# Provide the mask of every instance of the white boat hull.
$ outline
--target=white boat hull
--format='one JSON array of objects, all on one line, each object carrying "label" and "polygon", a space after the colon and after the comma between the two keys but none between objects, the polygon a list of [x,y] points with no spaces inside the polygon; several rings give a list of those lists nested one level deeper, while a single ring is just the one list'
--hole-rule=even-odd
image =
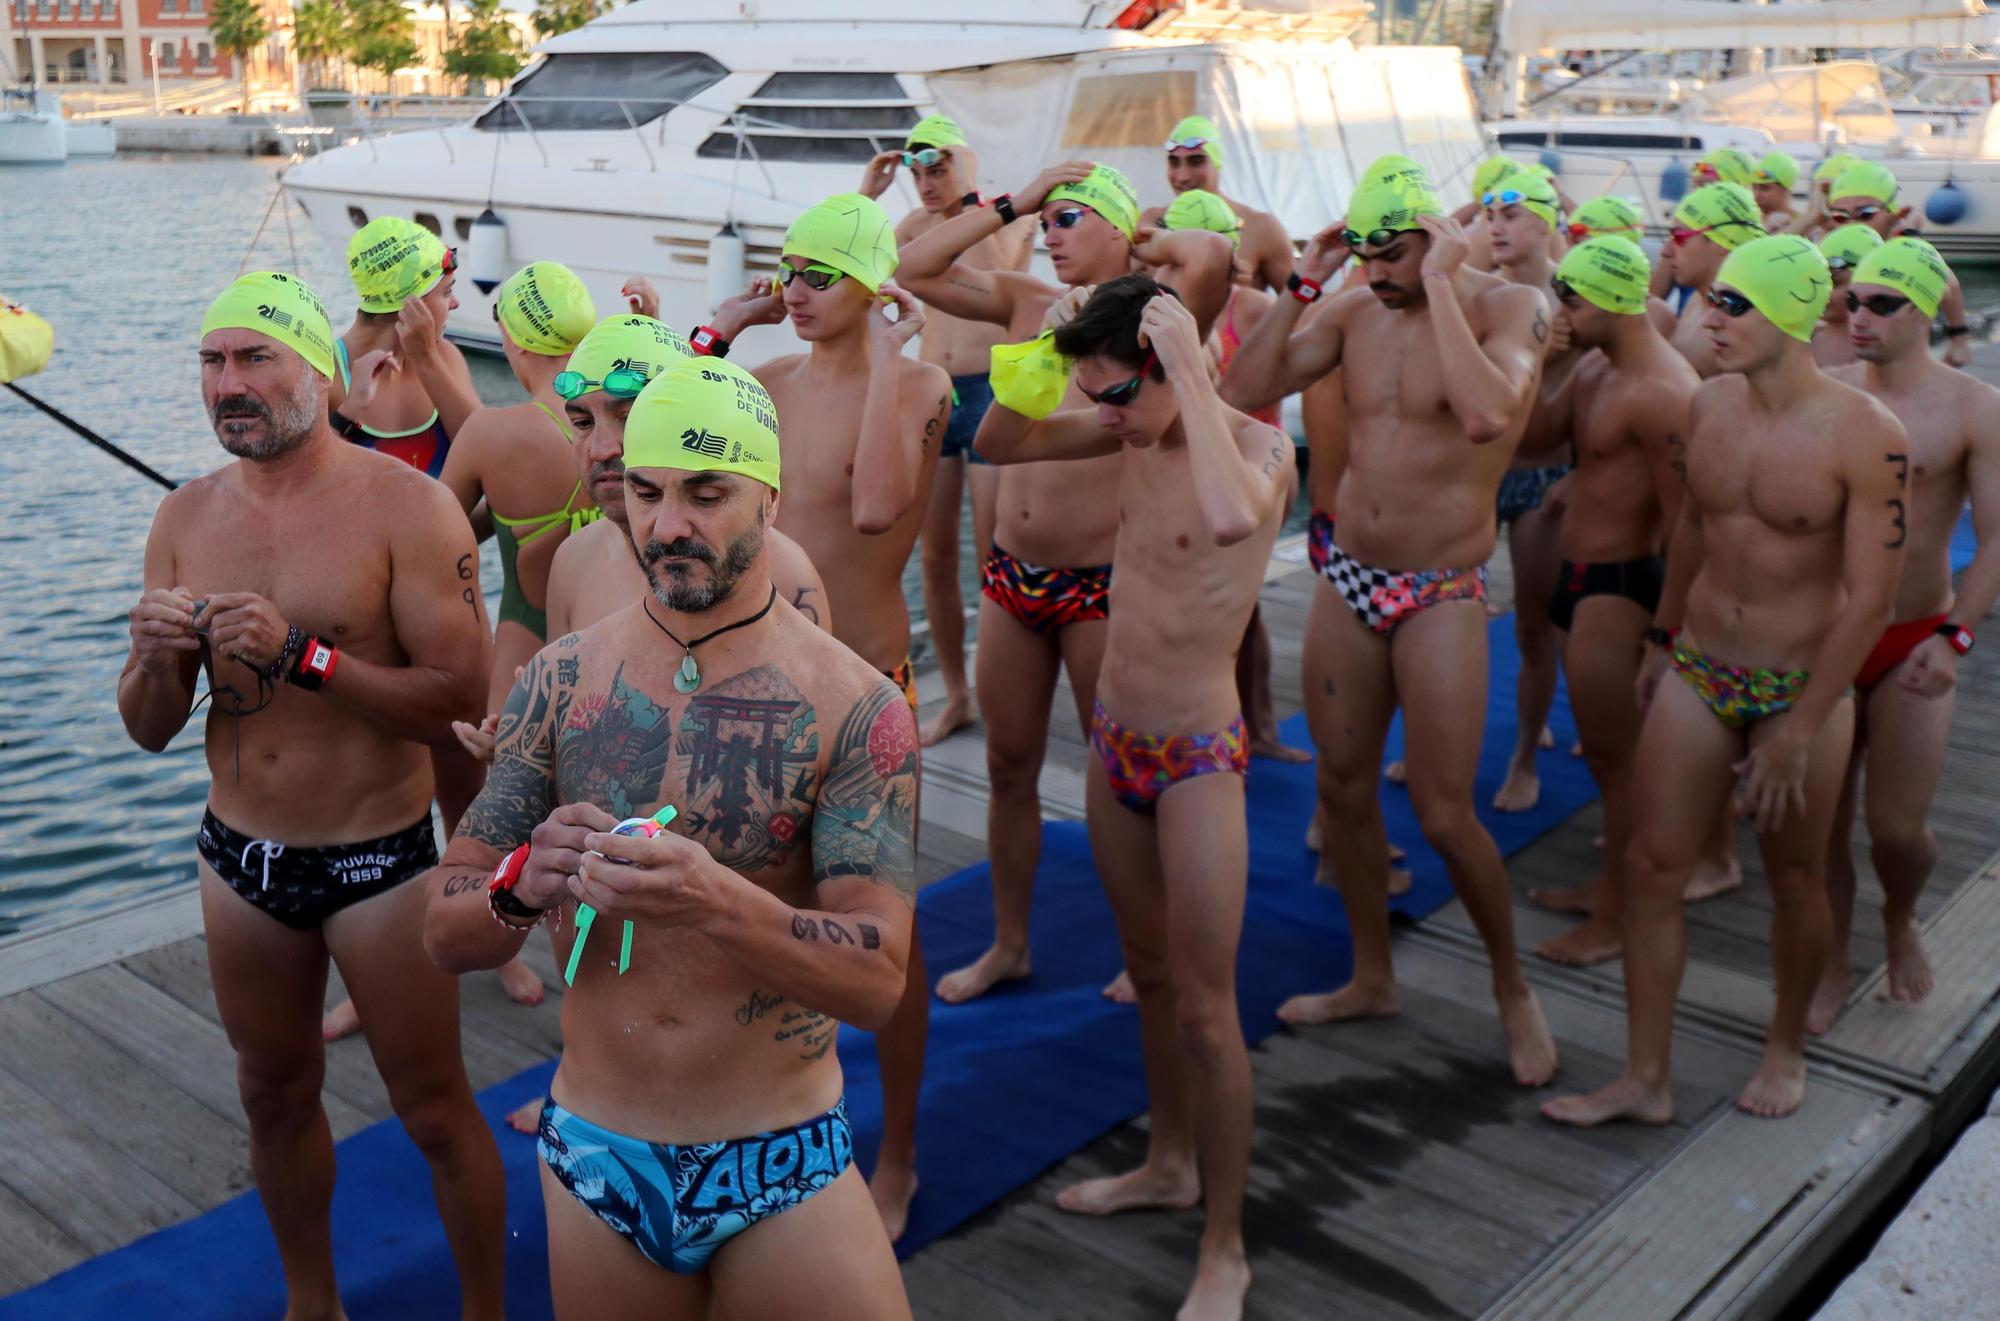
[{"label": "white boat hull", "polygon": [[114,122],[107,120],[68,120],[65,125],[66,150],[70,157],[98,157],[115,155],[117,147],[117,132]]},{"label": "white boat hull", "polygon": [[64,123],[60,118],[40,113],[0,114],[0,164],[38,164],[63,162],[68,154]]}]

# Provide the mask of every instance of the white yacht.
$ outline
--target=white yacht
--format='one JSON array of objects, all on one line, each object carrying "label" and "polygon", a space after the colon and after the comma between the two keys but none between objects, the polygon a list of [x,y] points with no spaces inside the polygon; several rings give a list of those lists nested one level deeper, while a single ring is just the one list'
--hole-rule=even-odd
[{"label": "white yacht", "polygon": [[[284,183],[327,243],[342,251],[355,230],[380,214],[402,214],[465,246],[460,308],[449,329],[460,342],[495,345],[488,283],[535,259],[561,260],[579,271],[604,313],[623,306],[617,291],[628,275],[647,275],[662,292],[662,318],[687,329],[775,261],[786,225],[806,206],[854,187],[872,154],[902,145],[908,128],[933,110],[955,116],[979,150],[979,182],[989,194],[1011,190],[1059,159],[1097,159],[1126,170],[1149,205],[1169,199],[1161,149],[1172,126],[1187,113],[1209,113],[1221,129],[1230,195],[1276,213],[1302,239],[1341,214],[1355,177],[1375,155],[1400,151],[1426,164],[1454,203],[1468,198],[1470,172],[1485,146],[1457,50],[1448,48],[1358,48],[1347,38],[1369,11],[1351,0],[1193,0],[1183,4],[1026,0],[1004,4],[854,0],[833,17],[825,0],[639,0],[538,48],[541,58],[470,124],[362,140],[294,165]],[[785,328],[761,328],[747,336],[742,356],[754,362],[790,344]],[[918,204],[901,180],[882,201],[894,211]]]},{"label": "white yacht", "polygon": [[67,137],[58,95],[31,87],[0,87],[0,164],[52,164],[66,161],[68,153]]}]

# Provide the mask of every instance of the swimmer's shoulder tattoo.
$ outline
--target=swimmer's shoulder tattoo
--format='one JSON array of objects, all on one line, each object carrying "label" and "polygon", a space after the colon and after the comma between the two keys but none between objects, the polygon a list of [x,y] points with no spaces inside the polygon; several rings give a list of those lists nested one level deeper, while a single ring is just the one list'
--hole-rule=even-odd
[{"label": "swimmer's shoulder tattoo", "polygon": [[559,684],[556,668],[545,651],[530,660],[510,693],[496,726],[493,759],[483,788],[465,814],[460,829],[471,838],[506,852],[525,842],[555,807],[554,735],[570,690]]},{"label": "swimmer's shoulder tattoo", "polygon": [[905,697],[894,685],[884,681],[870,688],[843,719],[829,756],[827,778],[818,795],[812,841],[814,880],[820,883],[843,876],[858,876],[895,887],[907,902],[914,902],[918,754],[915,722]]}]

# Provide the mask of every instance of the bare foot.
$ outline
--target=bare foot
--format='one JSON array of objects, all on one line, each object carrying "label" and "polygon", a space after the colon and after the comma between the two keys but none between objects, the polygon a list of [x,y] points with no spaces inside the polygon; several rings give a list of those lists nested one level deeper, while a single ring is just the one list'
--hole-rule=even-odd
[{"label": "bare foot", "polygon": [[1725,867],[1709,859],[1698,861],[1690,876],[1683,895],[1684,902],[1699,902],[1739,888],[1743,882],[1740,862],[1731,854]]},{"label": "bare foot", "polygon": [[1413,887],[1413,873],[1405,868],[1392,868],[1387,891],[1389,897],[1395,897],[1408,893]]},{"label": "bare foot", "polygon": [[963,1003],[979,997],[1002,982],[1026,978],[1031,972],[1031,957],[1025,948],[1015,952],[1005,951],[995,944],[973,963],[949,973],[939,980],[935,989],[939,999],[950,1004]]},{"label": "bare foot", "polygon": [[1556,963],[1576,967],[1589,966],[1619,957],[1622,951],[1622,937],[1616,923],[1601,921],[1594,916],[1563,934],[1545,941],[1535,947],[1534,954]]},{"label": "bare foot", "polygon": [[544,1102],[542,1098],[536,1098],[525,1103],[507,1114],[505,1121],[508,1127],[517,1133],[531,1137],[538,1133]]},{"label": "bare foot", "polygon": [[1831,1030],[1843,1009],[1851,986],[1852,974],[1850,965],[1830,958],[1815,989],[1809,1007],[1805,1028],[1810,1035],[1822,1036]]},{"label": "bare foot", "polygon": [[1196,1277],[1185,1301],[1176,1315],[1176,1321],[1240,1321],[1251,1274],[1240,1242],[1233,1251],[1203,1252],[1198,1263]]},{"label": "bare foot", "polygon": [[1056,1197],[1057,1208],[1073,1214],[1107,1216],[1131,1210],[1167,1209],[1174,1210],[1193,1208],[1200,1200],[1199,1176],[1192,1167],[1177,1171],[1156,1171],[1148,1164],[1124,1174],[1084,1181],[1062,1190]]},{"label": "bare foot", "polygon": [[361,1026],[358,1014],[350,997],[324,1014],[322,1024],[322,1041],[331,1042],[359,1032]]},{"label": "bare foot", "polygon": [[1525,812],[1533,809],[1538,804],[1540,787],[1539,779],[1534,767],[1531,765],[1525,768],[1517,766],[1510,768],[1506,779],[1493,799],[1494,810],[1502,812]]},{"label": "bare foot", "polygon": [[1595,911],[1594,885],[1572,887],[1548,887],[1530,890],[1527,897],[1530,903],[1551,911],[1583,915],[1588,915]]},{"label": "bare foot", "polygon": [[1540,749],[1553,749],[1555,745],[1555,740],[1552,730],[1545,724],[1538,738],[1536,746]]},{"label": "bare foot", "polygon": [[1117,977],[1103,988],[1100,993],[1106,1000],[1123,1005],[1136,1005],[1137,997],[1128,971],[1122,969]]},{"label": "bare foot", "polygon": [[1887,979],[1890,998],[1896,1002],[1913,1004],[1922,1002],[1934,988],[1934,974],[1924,949],[1920,931],[1913,918],[1885,928],[1887,943]]},{"label": "bare foot", "polygon": [[1803,1103],[1806,1083],[1806,1066],[1802,1056],[1784,1055],[1774,1058],[1767,1047],[1767,1053],[1758,1071],[1736,1101],[1738,1109],[1757,1117],[1780,1118],[1796,1112]]},{"label": "bare foot", "polygon": [[1565,1097],[1547,1102],[1540,1108],[1544,1117],[1557,1122],[1580,1127],[1593,1127],[1609,1121],[1624,1119],[1646,1124],[1665,1125],[1673,1121],[1673,1104],[1670,1090],[1664,1085],[1657,1086],[1624,1077],[1608,1086],[1586,1095]]},{"label": "bare foot", "polygon": [[1583,746],[1579,740],[1571,745],[1570,755],[1575,758],[1580,758],[1584,755]]},{"label": "bare foot", "polygon": [[1391,863],[1403,862],[1407,860],[1407,851],[1399,846],[1389,843],[1388,848]]},{"label": "bare foot", "polygon": [[971,725],[975,718],[969,696],[948,697],[945,707],[928,721],[924,722],[920,729],[921,745],[927,747],[937,744],[957,730]]},{"label": "bare foot", "polygon": [[1557,1049],[1536,997],[1524,986],[1520,995],[1499,999],[1497,1003],[1503,1035],[1507,1043],[1510,1065],[1517,1083],[1526,1087],[1539,1087],[1547,1084],[1555,1075],[1558,1066]]},{"label": "bare foot", "polygon": [[1388,763],[1384,770],[1384,779],[1390,783],[1407,784],[1407,770],[1406,763],[1400,759]]},{"label": "bare foot", "polygon": [[1285,745],[1274,738],[1257,737],[1252,740],[1250,750],[1253,757],[1265,758],[1289,764],[1305,764],[1313,761],[1313,754],[1308,750]]},{"label": "bare foot", "polygon": [[878,1159],[875,1171],[868,1181],[869,1191],[891,1243],[898,1241],[906,1230],[910,1206],[918,1190],[918,1178],[911,1163],[901,1161],[893,1162]]},{"label": "bare foot", "polygon": [[1394,984],[1378,988],[1364,988],[1352,982],[1335,992],[1294,996],[1283,1003],[1276,1013],[1280,1020],[1294,1026],[1394,1016],[1400,1012],[1400,995]]},{"label": "bare foot", "polygon": [[503,965],[498,971],[503,990],[509,999],[518,1004],[530,1007],[541,1004],[545,996],[545,989],[538,975],[522,959],[516,958]]}]

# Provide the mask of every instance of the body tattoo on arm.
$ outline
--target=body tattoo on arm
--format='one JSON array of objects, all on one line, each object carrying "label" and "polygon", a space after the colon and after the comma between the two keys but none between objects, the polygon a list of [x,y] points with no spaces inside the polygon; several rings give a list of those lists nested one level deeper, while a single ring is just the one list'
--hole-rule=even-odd
[{"label": "body tattoo on arm", "polygon": [[[1907,521],[1905,503],[1901,497],[1887,500],[1887,507],[1892,517],[1893,539],[1884,542],[1885,548],[1894,549],[1903,547],[1907,539]],[[1883,458],[1894,468],[1899,490],[1906,490],[1909,461],[1907,454],[1887,453]]]},{"label": "body tattoo on arm", "polygon": [[544,652],[531,659],[511,692],[497,724],[493,760],[482,790],[467,810],[459,828],[465,833],[505,854],[525,842],[557,805],[553,738],[574,687],[558,680],[558,669]]},{"label": "body tattoo on arm", "polygon": [[895,686],[884,681],[859,700],[843,721],[830,756],[827,778],[819,793],[812,826],[813,877],[818,883],[840,876],[856,876],[893,886],[907,903],[914,903],[916,806],[918,759],[915,724],[906,699]]}]

